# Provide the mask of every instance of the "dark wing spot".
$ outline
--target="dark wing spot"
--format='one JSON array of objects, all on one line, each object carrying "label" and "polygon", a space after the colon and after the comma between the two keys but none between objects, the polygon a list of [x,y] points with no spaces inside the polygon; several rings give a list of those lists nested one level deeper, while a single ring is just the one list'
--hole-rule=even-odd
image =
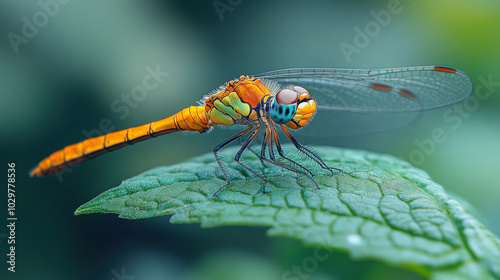
[{"label": "dark wing spot", "polygon": [[449,73],[454,73],[458,70],[449,67],[443,66],[435,66],[434,69],[434,71],[446,72]]},{"label": "dark wing spot", "polygon": [[393,88],[387,85],[377,83],[373,83],[369,85],[371,86],[369,87],[371,87],[378,90],[387,91],[389,91]]},{"label": "dark wing spot", "polygon": [[414,100],[416,99],[416,97],[413,93],[408,90],[402,89],[400,89],[399,92],[399,94],[407,98]]},{"label": "dark wing spot", "polygon": [[281,116],[283,114],[283,110],[282,106],[279,106],[278,112]]},{"label": "dark wing spot", "polygon": [[288,116],[290,112],[290,108],[288,106],[285,110],[285,115],[287,115]]}]

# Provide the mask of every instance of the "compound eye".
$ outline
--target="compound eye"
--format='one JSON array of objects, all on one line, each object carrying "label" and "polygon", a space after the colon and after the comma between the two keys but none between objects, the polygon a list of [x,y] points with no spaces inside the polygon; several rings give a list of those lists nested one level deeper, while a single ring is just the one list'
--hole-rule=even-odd
[{"label": "compound eye", "polygon": [[298,86],[294,86],[293,89],[295,91],[298,93],[299,93],[299,100],[302,100],[310,98],[310,94],[309,93],[305,88]]},{"label": "compound eye", "polygon": [[282,89],[282,90],[278,92],[275,98],[278,104],[285,105],[290,105],[298,102],[298,94],[296,91],[288,89]]},{"label": "compound eye", "polygon": [[293,90],[300,94],[306,93],[310,93],[304,88],[299,86],[295,86],[294,85]]}]

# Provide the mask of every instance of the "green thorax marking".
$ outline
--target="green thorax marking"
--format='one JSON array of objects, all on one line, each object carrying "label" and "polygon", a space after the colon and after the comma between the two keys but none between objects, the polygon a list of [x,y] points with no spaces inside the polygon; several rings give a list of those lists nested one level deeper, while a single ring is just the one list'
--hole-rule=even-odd
[{"label": "green thorax marking", "polygon": [[245,117],[248,117],[251,112],[251,108],[249,104],[242,102],[236,92],[232,92],[221,100],[226,105],[230,106],[236,112],[241,115]]},{"label": "green thorax marking", "polygon": [[230,116],[233,120],[238,120],[242,118],[242,115],[239,113],[234,109],[232,107],[225,104],[219,100],[216,100],[214,103],[215,108],[221,112],[225,114]]},{"label": "green thorax marking", "polygon": [[207,103],[208,106],[212,107],[210,111],[210,118],[217,124],[228,125],[232,125],[244,118],[248,118],[251,114],[253,110],[250,105],[242,101],[239,97],[236,92],[231,92],[228,94],[220,94],[214,98],[210,98]]}]

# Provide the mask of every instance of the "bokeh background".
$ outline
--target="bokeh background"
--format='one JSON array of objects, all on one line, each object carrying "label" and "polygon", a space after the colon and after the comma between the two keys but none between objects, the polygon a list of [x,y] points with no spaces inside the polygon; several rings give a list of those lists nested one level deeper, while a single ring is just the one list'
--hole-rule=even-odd
[{"label": "bokeh background", "polygon": [[[55,177],[32,179],[27,176],[28,170],[50,153],[67,145],[85,139],[85,131],[96,134],[103,120],[116,129],[122,129],[161,119],[191,105],[222,83],[240,75],[290,67],[374,68],[425,65],[447,65],[466,71],[476,87],[482,83],[482,93],[490,96],[464,107],[463,113],[453,112],[456,122],[447,122],[443,116],[449,108],[426,112],[416,123],[396,131],[348,138],[308,139],[306,144],[326,144],[392,154],[408,160],[420,149],[414,141],[430,138],[434,129],[443,129],[447,137],[445,143],[436,143],[434,150],[413,163],[426,171],[448,191],[463,197],[478,210],[488,227],[498,236],[500,232],[498,200],[500,196],[500,36],[500,2],[495,0],[393,1],[227,1],[64,1],[0,1],[0,110],[1,152],[3,164],[15,161],[17,172],[16,196],[17,214],[17,273],[6,273],[6,227],[0,227],[1,279],[128,279],[120,276],[134,276],[138,279],[227,279],[236,275],[243,279],[281,279],[284,272],[313,252],[295,241],[266,237],[264,228],[232,227],[202,229],[197,225],[170,225],[167,217],[133,221],[120,219],[114,215],[73,216],[74,210],[100,193],[119,184],[122,180],[157,166],[177,163],[207,152],[233,132],[221,129],[204,135],[190,134],[167,135],[128,147],[85,163],[59,178]],[[393,278],[420,279],[416,274],[369,261],[353,264],[345,254],[335,254],[319,266],[310,279],[386,279],[389,274]],[[170,74],[125,114],[112,106],[142,82],[149,66]],[[388,10],[388,4],[400,7],[379,30],[374,29],[369,41],[349,57],[339,48],[343,42],[355,46],[356,26],[363,30],[381,10]],[[24,17],[30,22],[37,21],[41,26],[16,47],[12,44],[8,34],[23,35]],[[48,3],[52,12],[44,23],[43,6],[39,3]],[[488,86],[484,80],[497,81]],[[2,216],[7,204],[2,202]]]}]

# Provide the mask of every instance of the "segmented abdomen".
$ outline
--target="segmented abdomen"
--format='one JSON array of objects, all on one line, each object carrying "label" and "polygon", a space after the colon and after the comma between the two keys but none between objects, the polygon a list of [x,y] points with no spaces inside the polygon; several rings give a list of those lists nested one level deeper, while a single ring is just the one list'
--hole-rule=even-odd
[{"label": "segmented abdomen", "polygon": [[182,110],[176,114],[167,118],[147,124],[119,131],[109,133],[105,135],[91,138],[75,144],[70,145],[61,150],[55,152],[43,160],[30,171],[30,176],[42,176],[54,174],[64,169],[69,165],[75,164],[102,154],[136,142],[160,135],[180,131],[195,131],[202,132],[207,131],[210,127],[205,107],[197,106],[192,106]]},{"label": "segmented abdomen", "polygon": [[271,95],[267,88],[263,85],[259,79],[241,76],[239,80],[229,82],[224,90],[209,97],[205,102],[204,106],[192,106],[183,110],[172,116],[161,120],[140,126],[127,129],[88,139],[66,147],[53,153],[42,161],[30,171],[30,176],[42,176],[54,174],[64,169],[69,165],[75,164],[102,154],[136,142],[160,135],[180,131],[193,131],[204,132],[216,125],[232,125],[258,119],[257,107],[262,98]]}]

